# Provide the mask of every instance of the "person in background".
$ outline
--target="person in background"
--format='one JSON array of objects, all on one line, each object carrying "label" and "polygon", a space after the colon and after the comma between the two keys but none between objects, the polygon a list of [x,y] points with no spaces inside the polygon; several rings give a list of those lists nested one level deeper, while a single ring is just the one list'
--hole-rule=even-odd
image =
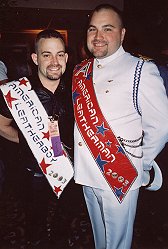
[{"label": "person in background", "polygon": [[7,81],[8,77],[7,76],[7,68],[3,62],[1,60],[0,63],[0,80],[2,85],[2,81]]},{"label": "person in background", "polygon": [[[71,157],[73,156],[73,148],[72,150],[73,142],[73,117],[71,108],[71,98],[68,97],[68,93],[65,91],[66,85],[66,81],[63,76],[66,69],[66,64],[68,59],[68,55],[65,50],[65,43],[60,33],[54,30],[47,29],[37,34],[35,42],[35,51],[32,55],[32,59],[37,67],[37,74],[28,79],[32,87],[45,110],[48,116],[53,118],[58,117],[58,122],[61,141]],[[19,186],[22,190],[24,200],[26,217],[26,239],[28,244],[31,248],[44,246],[45,240],[47,244],[48,237],[47,230],[47,220],[48,204],[51,197],[56,198],[51,189],[47,180],[39,166],[36,156],[36,151],[32,151],[29,146],[28,142],[22,134],[21,130],[12,126],[13,118],[4,100],[3,96],[0,97],[0,135],[13,142],[19,143],[20,152],[21,178],[22,185]],[[59,231],[61,222],[59,222],[57,231]],[[36,115],[38,111],[34,110],[34,115]],[[61,197],[64,201],[64,197]]]},{"label": "person in background", "polygon": [[122,46],[126,30],[123,23],[122,14],[118,9],[111,5],[105,4],[96,7],[90,15],[87,33],[87,45],[89,50],[92,54],[93,58],[83,61],[75,67],[73,75],[73,98],[75,118],[76,119],[74,133],[75,148],[74,155],[75,183],[83,185],[84,195],[92,225],[95,244],[95,249],[130,249],[132,241],[133,227],[136,211],[139,192],[140,187],[147,184],[149,180],[149,172],[155,164],[154,160],[159,153],[164,147],[168,140],[168,101],[163,83],[158,70],[155,64],[150,62],[146,62],[124,51]]}]

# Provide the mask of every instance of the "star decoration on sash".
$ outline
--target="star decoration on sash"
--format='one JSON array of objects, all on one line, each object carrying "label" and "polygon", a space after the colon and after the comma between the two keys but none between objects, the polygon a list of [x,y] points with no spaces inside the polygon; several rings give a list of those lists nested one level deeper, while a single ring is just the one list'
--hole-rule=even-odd
[{"label": "star decoration on sash", "polygon": [[122,192],[122,187],[120,188],[113,187],[115,188],[115,193],[119,198],[125,194]]},{"label": "star decoration on sash", "polygon": [[92,74],[90,73],[88,73],[86,77],[86,80],[90,80]]},{"label": "star decoration on sash", "polygon": [[12,97],[10,91],[5,95],[6,101],[7,101],[10,108],[12,109],[12,102],[18,99]]},{"label": "star decoration on sash", "polygon": [[125,155],[125,151],[123,149],[120,145],[116,145],[118,149],[117,153],[123,153],[121,154]]},{"label": "star decoration on sash", "polygon": [[104,127],[104,122],[100,125],[102,126],[96,126],[98,130],[97,133],[97,134],[100,133],[104,136],[106,134],[104,134],[107,129],[108,131],[108,129]]},{"label": "star decoration on sash", "polygon": [[76,99],[81,95],[75,90],[73,93],[72,97],[73,99],[74,105],[76,103]]},{"label": "star decoration on sash", "polygon": [[58,195],[59,192],[62,192],[61,187],[60,189],[61,186],[58,187],[54,186],[54,192]]},{"label": "star decoration on sash", "polygon": [[50,166],[52,164],[49,164],[45,163],[44,157],[40,164],[41,167],[44,173],[47,174],[46,169],[46,168]]},{"label": "star decoration on sash", "polygon": [[111,147],[112,142],[108,140],[107,143],[106,141],[107,146]]},{"label": "star decoration on sash", "polygon": [[45,138],[49,140],[50,135],[49,137],[49,131],[46,132],[42,132],[43,134],[43,139],[45,139]]},{"label": "star decoration on sash", "polygon": [[20,79],[19,82],[20,82],[19,85],[25,85],[27,88],[27,84],[28,80],[27,82],[24,78],[22,79]]},{"label": "star decoration on sash", "polygon": [[102,160],[100,155],[100,153],[96,159],[96,161],[102,171],[104,172],[104,165],[108,163],[108,161]]}]

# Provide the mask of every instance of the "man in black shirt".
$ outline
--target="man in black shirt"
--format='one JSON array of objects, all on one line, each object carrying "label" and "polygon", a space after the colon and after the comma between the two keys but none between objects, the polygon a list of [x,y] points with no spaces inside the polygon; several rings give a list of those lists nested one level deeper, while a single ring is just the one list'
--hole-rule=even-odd
[{"label": "man in black shirt", "polygon": [[[58,120],[61,141],[64,146],[72,157],[73,129],[73,122],[71,104],[68,94],[65,90],[63,75],[66,69],[66,64],[68,59],[68,55],[65,50],[65,44],[60,33],[54,30],[44,30],[38,34],[35,43],[35,53],[32,54],[32,60],[37,65],[38,69],[37,75],[34,76],[29,79],[32,88],[35,92],[47,113],[48,116],[52,117],[57,116]],[[27,239],[31,245],[38,245],[47,235],[46,223],[49,198],[53,193],[37,161],[28,145],[28,144],[21,131],[13,126],[13,118],[2,96],[0,98],[0,135],[13,142],[19,143],[20,147],[20,156],[22,171],[22,184],[25,207],[26,219],[26,233]]]}]

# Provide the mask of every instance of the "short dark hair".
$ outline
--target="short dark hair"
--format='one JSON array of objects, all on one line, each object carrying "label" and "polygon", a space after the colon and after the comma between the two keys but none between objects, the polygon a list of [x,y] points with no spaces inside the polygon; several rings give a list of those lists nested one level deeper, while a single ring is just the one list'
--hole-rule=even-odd
[{"label": "short dark hair", "polygon": [[35,41],[35,51],[37,51],[38,45],[39,40],[43,38],[47,39],[48,38],[54,38],[61,39],[65,47],[65,42],[63,36],[60,34],[61,33],[53,29],[46,29],[42,31],[37,34]]},{"label": "short dark hair", "polygon": [[92,10],[89,16],[89,19],[88,26],[90,22],[92,17],[95,12],[99,12],[99,11],[104,9],[107,10],[111,10],[115,12],[118,16],[121,22],[122,29],[124,27],[123,12],[116,7],[110,4],[101,4],[99,5]]}]

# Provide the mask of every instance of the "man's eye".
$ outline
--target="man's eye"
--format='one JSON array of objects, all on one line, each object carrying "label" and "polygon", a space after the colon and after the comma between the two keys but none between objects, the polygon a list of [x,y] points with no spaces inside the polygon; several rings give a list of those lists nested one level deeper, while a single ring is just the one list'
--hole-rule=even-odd
[{"label": "man's eye", "polygon": [[110,31],[109,32],[113,30],[110,28],[105,28],[104,31],[106,32]]},{"label": "man's eye", "polygon": [[92,32],[95,31],[95,28],[92,27],[88,29],[88,32]]},{"label": "man's eye", "polygon": [[60,57],[64,57],[65,55],[65,53],[59,53],[58,56]]},{"label": "man's eye", "polygon": [[51,56],[48,54],[43,54],[43,57],[48,58]]}]

